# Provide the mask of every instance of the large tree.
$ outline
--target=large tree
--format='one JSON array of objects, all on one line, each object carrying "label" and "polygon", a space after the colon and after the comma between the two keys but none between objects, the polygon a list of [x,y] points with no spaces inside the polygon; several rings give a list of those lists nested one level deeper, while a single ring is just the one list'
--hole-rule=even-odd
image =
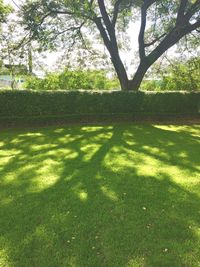
[{"label": "large tree", "polygon": [[[178,43],[180,39],[189,34],[199,32],[200,22],[200,0],[137,0],[40,0],[28,0],[22,7],[23,21],[26,26],[26,30],[30,30],[32,34],[32,38],[40,40],[48,47],[55,43],[59,39],[65,42],[65,46],[72,46],[77,40],[82,40],[85,32],[83,29],[87,28],[89,33],[90,29],[99,33],[108,52],[120,82],[122,90],[138,90],[142,80],[145,74],[152,64],[166,52],[169,48]],[[120,33],[125,32],[130,25],[130,21],[137,20],[140,18],[140,29],[138,39],[138,45],[139,63],[136,71],[132,78],[129,78],[124,64],[120,56],[120,49],[123,42],[120,38]],[[130,54],[130,57],[135,57]],[[135,34],[133,30],[132,34]]]}]

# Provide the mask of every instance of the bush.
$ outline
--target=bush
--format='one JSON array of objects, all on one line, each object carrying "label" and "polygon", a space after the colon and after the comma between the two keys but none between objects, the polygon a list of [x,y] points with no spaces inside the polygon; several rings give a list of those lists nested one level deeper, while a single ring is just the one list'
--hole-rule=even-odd
[{"label": "bush", "polygon": [[98,92],[96,91],[35,91],[31,90],[19,91],[4,90],[0,92],[0,121],[16,121],[16,119],[29,120],[35,118],[48,120],[54,118],[59,119],[68,118],[79,118],[84,121],[97,118],[108,118],[108,119],[124,117],[125,118],[149,118],[169,118],[183,116],[190,116],[199,117],[200,103],[200,93],[172,92],[159,93],[151,92],[133,92],[111,91]]},{"label": "bush", "polygon": [[168,91],[200,91],[200,57],[196,57],[198,58],[192,58],[188,60],[183,60],[182,62],[178,61],[172,61],[173,63],[172,65],[161,68],[160,65],[155,64],[151,72],[152,76],[157,77],[159,77],[159,79],[151,80],[146,80],[144,79],[141,85],[141,89],[143,90]]},{"label": "bush", "polygon": [[110,90],[114,88],[119,88],[119,82],[115,79],[110,79],[106,77],[106,73],[104,71],[96,70],[72,70],[66,69],[61,73],[50,73],[46,75],[44,79],[42,79],[35,77],[31,77],[27,78],[25,85],[25,89],[42,90],[56,90],[61,89],[66,90],[89,89],[93,89]]}]

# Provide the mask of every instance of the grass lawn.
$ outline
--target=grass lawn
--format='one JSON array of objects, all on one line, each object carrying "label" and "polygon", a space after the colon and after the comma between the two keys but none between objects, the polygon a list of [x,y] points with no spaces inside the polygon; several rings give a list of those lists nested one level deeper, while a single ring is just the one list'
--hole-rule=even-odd
[{"label": "grass lawn", "polygon": [[60,267],[64,266],[89,267],[168,267],[200,267],[200,125],[187,126],[139,125],[118,124],[103,126],[72,126],[17,130],[5,130],[0,132],[0,267]]}]

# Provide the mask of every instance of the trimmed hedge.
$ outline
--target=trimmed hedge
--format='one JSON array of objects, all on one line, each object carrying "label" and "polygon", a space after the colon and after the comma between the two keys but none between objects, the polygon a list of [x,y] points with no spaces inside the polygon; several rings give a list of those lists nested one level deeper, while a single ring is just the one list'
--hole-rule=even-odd
[{"label": "trimmed hedge", "polygon": [[185,116],[200,117],[200,92],[133,92],[111,91],[47,91],[19,90],[14,91],[10,90],[0,90],[0,121],[14,121],[19,118],[28,120],[35,118],[39,119],[43,118],[47,120],[54,118],[60,119],[77,117],[88,120],[88,118],[108,117],[109,118],[121,116],[129,118],[133,117],[137,119],[137,116],[150,117],[164,118]]}]

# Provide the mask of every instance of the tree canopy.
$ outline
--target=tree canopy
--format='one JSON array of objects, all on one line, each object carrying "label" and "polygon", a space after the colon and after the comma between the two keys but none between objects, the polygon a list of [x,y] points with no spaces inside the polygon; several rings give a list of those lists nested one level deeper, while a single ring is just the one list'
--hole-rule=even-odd
[{"label": "tree canopy", "polygon": [[4,0],[0,0],[0,23],[5,22],[7,16],[10,12],[11,11],[11,7],[9,5],[5,5],[3,1]]},{"label": "tree canopy", "polygon": [[[26,30],[31,31],[31,38],[39,41],[47,48],[52,48],[62,43],[64,48],[71,47],[77,42],[81,42],[85,45],[85,37],[90,34],[97,40],[97,33],[100,36],[109,54],[121,85],[122,90],[138,90],[138,89],[145,74],[155,61],[159,58],[171,47],[176,44],[184,37],[192,33],[199,34],[200,20],[200,0],[178,0],[174,1],[166,0],[73,0],[34,0],[36,1],[27,0],[22,6],[23,23]],[[120,56],[121,48],[128,43],[127,38],[122,38],[121,33],[126,31],[132,24],[130,23],[137,20],[140,19],[140,27],[138,39],[138,45],[139,63],[135,74],[129,78],[124,64]],[[129,55],[134,58],[135,55]],[[134,36],[134,31],[131,32]]]}]

